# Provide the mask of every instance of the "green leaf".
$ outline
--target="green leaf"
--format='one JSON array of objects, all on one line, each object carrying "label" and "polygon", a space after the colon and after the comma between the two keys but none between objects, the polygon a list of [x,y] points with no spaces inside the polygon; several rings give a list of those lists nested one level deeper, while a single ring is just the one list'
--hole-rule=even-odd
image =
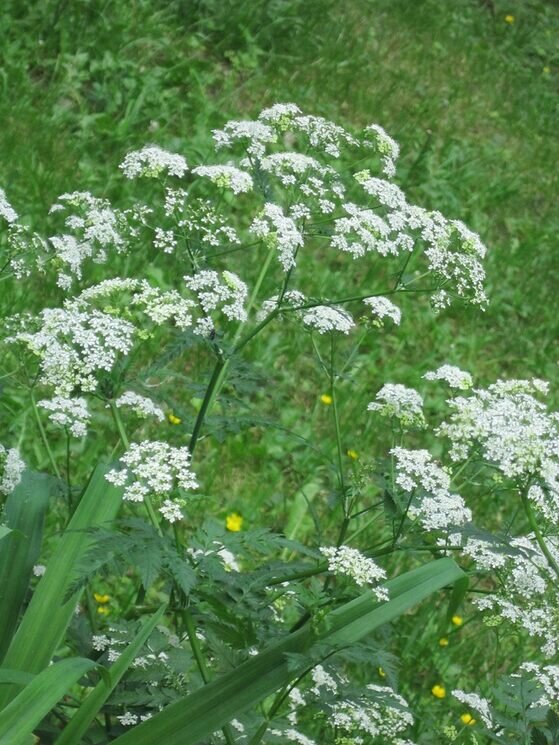
[{"label": "green leaf", "polygon": [[167,606],[162,606],[151,618],[146,620],[136,636],[112,665],[109,671],[108,680],[101,680],[81,705],[56,741],[54,745],[78,745],[89,726],[132,663],[146,641],[163,615]]},{"label": "green leaf", "polygon": [[[47,667],[61,641],[75,609],[79,593],[65,601],[67,591],[73,580],[73,574],[80,559],[88,550],[91,540],[85,530],[104,524],[114,519],[121,503],[122,489],[110,485],[104,477],[107,467],[99,464],[94,471],[72,518],[47,566],[46,572],[40,581],[4,659],[4,666],[11,669],[37,673]],[[0,691],[0,711],[17,692],[13,687],[5,686]]]},{"label": "green leaf", "polygon": [[357,642],[386,622],[391,621],[439,589],[460,579],[465,575],[451,559],[444,558],[414,570],[386,583],[391,598],[388,602],[380,604],[372,592],[368,592],[328,614],[318,625],[309,624],[280,640],[233,670],[169,706],[163,711],[114,741],[115,745],[153,745],[159,741],[168,745],[195,745],[247,709],[252,707],[294,679],[299,671],[291,669],[296,655],[305,655],[318,641],[338,645],[345,645]]},{"label": "green leaf", "polygon": [[531,734],[531,745],[548,745],[547,737],[545,735],[542,731],[536,728],[533,728]]},{"label": "green leaf", "polygon": [[85,673],[95,667],[94,661],[81,658],[75,658],[58,662],[50,666],[31,681],[0,714],[0,745],[27,745],[31,735],[40,722],[78,679]]},{"label": "green leaf", "polygon": [[0,661],[2,660],[16,628],[21,608],[28,590],[33,567],[39,558],[45,515],[52,489],[52,480],[46,475],[25,470],[19,484],[8,497],[5,508],[6,525],[1,527],[9,532],[0,543],[0,640]]},{"label": "green leaf", "polygon": [[0,526],[0,540],[11,533],[13,531],[5,525],[1,525],[3,526]]},{"label": "green leaf", "polygon": [[23,687],[32,681],[35,677],[33,674],[20,671],[7,669],[2,667],[0,670],[0,684],[14,684],[20,687]]}]

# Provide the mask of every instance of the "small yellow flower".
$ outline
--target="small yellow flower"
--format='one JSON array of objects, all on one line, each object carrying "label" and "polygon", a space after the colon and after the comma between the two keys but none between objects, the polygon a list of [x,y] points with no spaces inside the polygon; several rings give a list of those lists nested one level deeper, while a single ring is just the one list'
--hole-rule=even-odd
[{"label": "small yellow flower", "polygon": [[448,638],[444,637],[439,639],[439,646],[442,647],[446,647],[449,645],[449,641]]},{"label": "small yellow flower", "polygon": [[168,420],[171,424],[176,425],[180,424],[182,420],[180,419],[182,418],[178,417],[172,413],[170,413],[166,416]]},{"label": "small yellow flower", "polygon": [[446,695],[446,690],[443,685],[437,684],[432,687],[431,692],[434,697],[441,699],[445,697]]},{"label": "small yellow flower", "polygon": [[333,402],[333,397],[328,394],[323,394],[320,396],[320,400],[323,404],[327,405],[331,405]]},{"label": "small yellow flower", "polygon": [[504,17],[504,21],[509,24],[513,24],[515,21],[515,16],[510,14],[509,14]]},{"label": "small yellow flower", "polygon": [[542,70],[542,72],[546,75],[550,74],[551,70],[549,66],[544,66]]},{"label": "small yellow flower", "polygon": [[463,619],[462,617],[458,615],[454,615],[451,620],[454,625],[458,627],[460,627],[463,623]]},{"label": "small yellow flower", "polygon": [[101,605],[97,607],[97,613],[103,615],[107,615],[111,612],[108,606],[106,605]]},{"label": "small yellow flower", "polygon": [[348,449],[350,450],[347,450],[347,455],[353,460],[357,460],[359,457],[358,452],[352,449]]},{"label": "small yellow flower", "polygon": [[470,713],[463,713],[460,718],[463,724],[468,725],[473,725],[477,722],[476,721],[472,716]]},{"label": "small yellow flower", "polygon": [[242,516],[235,512],[228,514],[226,520],[226,529],[232,532],[239,532],[242,528],[243,520]]},{"label": "small yellow flower", "polygon": [[109,603],[111,597],[107,594],[100,594],[95,592],[94,591],[93,596],[96,602],[100,604],[105,604]]},{"label": "small yellow flower", "polygon": [[378,671],[379,676],[383,678],[386,677],[386,673],[382,667],[380,667],[379,666]]}]

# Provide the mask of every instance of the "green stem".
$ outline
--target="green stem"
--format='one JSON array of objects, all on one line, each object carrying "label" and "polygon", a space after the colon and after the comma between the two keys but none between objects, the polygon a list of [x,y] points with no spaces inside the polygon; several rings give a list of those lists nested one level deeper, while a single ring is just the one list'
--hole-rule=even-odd
[{"label": "green stem", "polygon": [[38,410],[33,390],[31,390],[31,402],[35,417],[37,422],[41,437],[56,477],[61,480],[61,475],[55,460],[46,435]]},{"label": "green stem", "polygon": [[335,384],[336,378],[334,370],[334,335],[331,333],[330,362],[330,389],[332,400],[332,405],[335,428],[336,443],[338,459],[339,480],[342,493],[344,516],[347,516],[346,491],[344,472],[343,456],[341,440],[341,434]]},{"label": "green stem", "polygon": [[[268,324],[277,313],[277,308],[254,328],[244,339],[240,340],[244,322],[240,323],[233,337],[231,351],[226,360],[222,356],[218,357],[201,406],[196,419],[189,445],[191,456],[196,447],[205,418],[211,408],[223,385],[227,374],[231,358],[241,349],[263,328]],[[264,279],[276,249],[272,247],[269,251],[259,273],[247,304],[247,316],[253,308]]]},{"label": "green stem", "polygon": [[525,512],[527,516],[529,524],[536,538],[536,540],[542,552],[558,578],[559,578],[559,566],[548,548],[542,535],[527,495],[528,488],[523,490],[523,491],[521,496]]},{"label": "green stem", "polygon": [[[196,634],[194,622],[189,608],[185,608],[182,615],[191,648],[204,684],[209,684],[210,678],[201,649]],[[228,745],[234,745],[235,739],[228,724],[222,727],[223,734]]]},{"label": "green stem", "polygon": [[[113,401],[109,401],[109,406],[123,446],[126,451],[130,448],[130,443],[117,407]],[[156,512],[155,511],[149,495],[145,495],[143,502],[146,508],[150,521],[160,537],[163,535]]]}]

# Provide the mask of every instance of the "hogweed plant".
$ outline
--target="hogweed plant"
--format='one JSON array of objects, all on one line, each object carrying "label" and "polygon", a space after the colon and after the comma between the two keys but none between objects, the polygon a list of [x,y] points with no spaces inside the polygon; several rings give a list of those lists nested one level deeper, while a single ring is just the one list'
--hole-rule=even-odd
[{"label": "hogweed plant", "polygon": [[[2,276],[4,295],[13,298],[4,321],[4,409],[10,419],[0,451],[0,491],[5,499],[1,531],[0,744],[26,743],[147,745],[213,743],[347,743],[558,742],[557,585],[559,581],[559,417],[545,406],[546,382],[509,380],[478,388],[472,376],[447,363],[418,381],[430,403],[418,391],[388,380],[361,405],[359,419],[373,434],[381,459],[344,447],[357,423],[344,420],[340,392],[363,348],[408,319],[410,296],[440,311],[456,300],[484,308],[484,244],[461,222],[412,204],[395,181],[398,144],[376,124],[356,133],[287,104],[276,104],[251,121],[232,121],[213,133],[216,162],[201,164],[152,144],[126,155],[119,168],[137,196],[120,206],[84,191],[65,193],[51,206],[43,236],[27,224],[0,190]],[[246,366],[266,370],[250,355],[283,338],[312,354],[330,435],[317,430],[305,479],[327,472],[329,504],[294,501],[289,531],[273,530],[255,514],[247,524],[222,494],[227,521],[212,513],[211,487],[244,420],[231,402],[258,400]],[[468,608],[479,634],[509,647],[520,636],[530,656],[508,670],[488,661],[474,691],[433,680],[432,696],[447,704],[446,714],[433,715],[411,680],[398,680],[397,667],[409,664],[409,611],[424,613],[448,656],[461,621],[460,608]],[[314,530],[299,530],[305,512],[312,514]]]}]

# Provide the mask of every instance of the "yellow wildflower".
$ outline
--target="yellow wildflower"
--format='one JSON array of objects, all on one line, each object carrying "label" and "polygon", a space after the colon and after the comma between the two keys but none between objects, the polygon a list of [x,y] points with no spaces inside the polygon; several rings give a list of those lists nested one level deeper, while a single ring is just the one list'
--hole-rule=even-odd
[{"label": "yellow wildflower", "polygon": [[431,692],[434,697],[441,699],[445,697],[446,695],[446,690],[443,685],[437,684],[432,687]]},{"label": "yellow wildflower", "polygon": [[542,72],[546,75],[550,74],[551,70],[549,66],[544,66],[542,70]]},{"label": "yellow wildflower", "polygon": [[111,612],[110,611],[109,607],[106,605],[101,605],[97,607],[97,613],[103,615],[107,615]]},{"label": "yellow wildflower", "polygon": [[504,21],[509,24],[513,24],[515,21],[515,16],[510,14],[509,14],[504,17]]},{"label": "yellow wildflower", "polygon": [[358,459],[359,455],[358,455],[357,451],[353,450],[354,449],[349,449],[348,451],[347,449],[347,454],[350,458],[354,460]]},{"label": "yellow wildflower", "polygon": [[451,620],[454,625],[458,627],[462,625],[463,623],[463,619],[462,617],[458,615],[454,615]]},{"label": "yellow wildflower", "polygon": [[323,404],[327,405],[331,405],[333,402],[333,397],[328,394],[323,394],[320,396],[320,400]]},{"label": "yellow wildflower", "polygon": [[176,425],[180,424],[182,420],[178,417],[172,413],[169,413],[167,416],[168,420],[171,424]]},{"label": "yellow wildflower", "polygon": [[100,604],[105,604],[109,603],[111,597],[107,594],[100,594],[95,592],[94,591],[93,596],[96,602]]},{"label": "yellow wildflower", "polygon": [[242,516],[235,512],[228,514],[226,520],[226,529],[232,532],[239,532],[242,528],[243,520]]},{"label": "yellow wildflower", "polygon": [[439,639],[439,646],[442,647],[446,647],[449,645],[449,641],[448,638],[444,637]]},{"label": "yellow wildflower", "polygon": [[383,678],[386,677],[386,673],[382,667],[380,667],[379,666],[378,671],[379,676]]},{"label": "yellow wildflower", "polygon": [[460,718],[463,724],[468,725],[473,725],[477,722],[476,721],[472,716],[470,713],[463,713]]}]

